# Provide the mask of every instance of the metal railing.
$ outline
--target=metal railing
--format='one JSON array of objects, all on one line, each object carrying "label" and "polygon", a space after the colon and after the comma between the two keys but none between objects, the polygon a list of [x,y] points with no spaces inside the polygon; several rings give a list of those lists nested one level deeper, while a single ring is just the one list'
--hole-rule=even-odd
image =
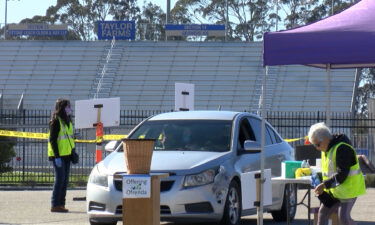
[{"label": "metal railing", "polygon": [[[5,143],[15,143],[14,149],[16,154],[6,165],[12,170],[8,172],[0,172],[0,186],[18,185],[33,186],[52,185],[54,179],[52,163],[48,161],[47,152],[47,140],[15,137],[0,137],[0,148],[4,148]],[[365,154],[373,162],[375,161],[374,156],[373,134],[375,130],[375,116],[372,115],[367,117],[355,116],[349,113],[332,113],[331,119],[331,128],[334,133],[344,133],[350,137],[359,154]],[[292,146],[303,145],[305,137],[310,126],[315,123],[325,121],[326,117],[325,112],[268,112],[266,116],[268,121],[276,128],[283,138],[301,138],[300,140],[290,143]],[[14,130],[22,132],[48,133],[48,123],[50,119],[51,111],[47,110],[0,110],[0,130]],[[80,162],[72,167],[70,180],[72,185],[77,185],[82,186],[86,185],[89,173],[95,164],[95,144],[85,143],[76,143],[76,149],[80,157]],[[120,126],[115,128],[105,128],[105,134],[126,134],[136,125],[145,119],[152,115],[161,113],[164,111],[136,110],[122,110],[120,113]],[[94,129],[83,129],[77,130],[80,135],[79,139],[88,140],[95,140],[95,133]],[[104,152],[104,157],[108,154]]]}]

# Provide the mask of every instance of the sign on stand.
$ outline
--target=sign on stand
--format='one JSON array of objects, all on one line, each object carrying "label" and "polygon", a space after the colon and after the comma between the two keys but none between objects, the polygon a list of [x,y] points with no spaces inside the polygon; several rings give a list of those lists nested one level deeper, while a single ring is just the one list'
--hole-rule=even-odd
[{"label": "sign on stand", "polygon": [[194,110],[194,84],[184,83],[175,83],[175,111],[190,111]]},{"label": "sign on stand", "polygon": [[119,126],[120,124],[120,97],[114,98],[104,98],[84,100],[79,100],[75,102],[75,129],[89,128],[93,128],[93,124],[97,123],[98,118],[98,109],[95,107],[98,105],[102,105],[101,110],[101,116],[100,120],[104,127]]},{"label": "sign on stand", "polygon": [[[254,202],[256,202],[258,190],[257,192],[256,178],[255,177],[260,174],[260,171],[251,171],[253,172],[249,172],[243,173],[241,175],[241,185],[242,203],[243,209],[250,209],[255,208]],[[265,168],[264,173],[265,182],[263,186],[263,205],[272,205],[272,195],[271,174],[271,169],[266,169]]]},{"label": "sign on stand", "polygon": [[124,175],[123,178],[123,198],[150,198],[151,196],[151,176],[149,175]]}]

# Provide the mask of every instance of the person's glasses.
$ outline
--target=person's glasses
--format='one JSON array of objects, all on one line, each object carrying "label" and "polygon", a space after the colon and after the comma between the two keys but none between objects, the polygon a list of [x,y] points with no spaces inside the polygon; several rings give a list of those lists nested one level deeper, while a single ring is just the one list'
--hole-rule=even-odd
[{"label": "person's glasses", "polygon": [[322,142],[317,143],[312,145],[317,148],[320,147],[320,146]]}]

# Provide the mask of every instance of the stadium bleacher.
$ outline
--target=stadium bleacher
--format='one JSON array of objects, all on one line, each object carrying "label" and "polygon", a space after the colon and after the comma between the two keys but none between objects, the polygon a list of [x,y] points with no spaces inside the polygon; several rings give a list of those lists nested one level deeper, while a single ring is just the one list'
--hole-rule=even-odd
[{"label": "stadium bleacher", "polygon": [[[24,109],[51,109],[58,97],[66,97],[73,101],[92,98],[95,94],[104,64],[106,68],[106,73],[102,80],[102,88],[97,97],[121,97],[121,109],[140,110],[174,110],[174,82],[195,83],[195,109],[219,109],[226,110],[253,111],[257,109],[261,92],[261,82],[265,72],[262,62],[262,42],[140,42],[116,41],[112,49],[111,60],[106,64],[106,57],[111,45],[110,41],[85,42],[81,41],[0,41],[0,90],[3,96],[3,107],[7,109],[15,109],[21,96],[24,92]],[[326,85],[327,77],[325,70],[299,65],[270,67],[267,80],[266,99],[267,110],[278,111],[326,111],[327,91]],[[332,71],[332,89],[331,98],[332,112],[350,112],[355,74],[353,69]]]}]

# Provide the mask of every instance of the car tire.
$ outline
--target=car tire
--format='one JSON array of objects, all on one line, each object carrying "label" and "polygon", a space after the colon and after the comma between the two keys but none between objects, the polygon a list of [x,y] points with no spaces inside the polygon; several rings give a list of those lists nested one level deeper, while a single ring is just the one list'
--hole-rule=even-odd
[{"label": "car tire", "polygon": [[226,199],[223,216],[222,220],[220,221],[220,225],[238,225],[240,221],[241,217],[241,213],[242,209],[241,204],[241,193],[239,185],[236,181],[232,181],[229,186],[228,193]]},{"label": "car tire", "polygon": [[291,222],[294,218],[296,213],[297,205],[296,207],[297,199],[297,186],[294,184],[286,184],[285,187],[284,193],[282,206],[280,210],[271,212],[274,221],[279,222],[287,221],[287,198],[289,195],[289,205],[291,205],[289,212],[289,217]]},{"label": "car tire", "polygon": [[90,225],[116,225],[117,223],[117,221],[113,222],[98,222],[91,220],[90,221]]}]

